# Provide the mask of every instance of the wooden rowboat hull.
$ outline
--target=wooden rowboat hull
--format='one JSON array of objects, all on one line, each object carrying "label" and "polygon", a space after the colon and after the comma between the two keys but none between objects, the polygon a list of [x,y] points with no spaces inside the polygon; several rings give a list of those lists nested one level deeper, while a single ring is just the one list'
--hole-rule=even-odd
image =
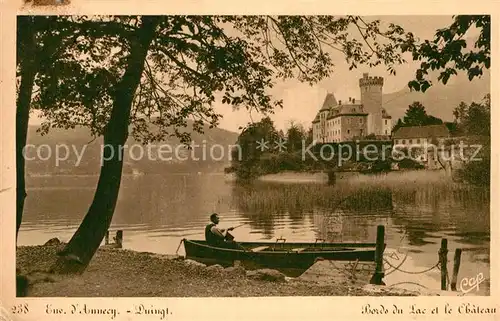
[{"label": "wooden rowboat hull", "polygon": [[246,269],[269,268],[279,270],[290,276],[296,276],[302,273],[315,263],[316,260],[321,259],[339,261],[349,261],[372,262],[375,260],[375,243],[284,243],[262,242],[238,242],[238,248],[230,248],[214,247],[201,240],[190,240],[184,239],[184,245],[186,258],[210,265],[211,264],[219,264],[223,266],[230,266],[234,264],[234,261],[240,261]]}]

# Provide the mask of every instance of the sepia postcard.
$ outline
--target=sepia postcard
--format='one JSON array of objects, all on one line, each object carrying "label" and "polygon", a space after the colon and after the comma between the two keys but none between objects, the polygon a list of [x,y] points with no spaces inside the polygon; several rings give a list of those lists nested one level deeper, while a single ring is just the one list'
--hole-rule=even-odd
[{"label": "sepia postcard", "polygon": [[267,2],[191,1],[175,4],[162,0],[2,0],[2,49],[0,131],[0,188],[1,254],[0,321],[63,320],[251,320],[414,319],[418,318],[499,320],[500,315],[498,237],[498,149],[494,123],[499,119],[498,64],[499,16],[494,1],[424,1],[412,3],[401,1],[288,1]]}]

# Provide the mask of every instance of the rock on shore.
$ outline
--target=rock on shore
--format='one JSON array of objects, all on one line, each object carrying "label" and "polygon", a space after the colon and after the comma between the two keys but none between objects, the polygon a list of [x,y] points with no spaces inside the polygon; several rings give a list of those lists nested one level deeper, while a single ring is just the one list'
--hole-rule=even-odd
[{"label": "rock on shore", "polygon": [[279,282],[284,282],[285,280],[285,275],[282,273],[278,271],[270,269],[259,269],[261,270],[249,271],[246,273],[247,277],[258,280],[268,281]]}]

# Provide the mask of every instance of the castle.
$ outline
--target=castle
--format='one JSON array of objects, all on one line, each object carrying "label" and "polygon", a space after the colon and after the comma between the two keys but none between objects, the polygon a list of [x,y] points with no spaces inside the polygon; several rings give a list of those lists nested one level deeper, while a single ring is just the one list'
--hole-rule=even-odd
[{"label": "castle", "polygon": [[361,102],[351,97],[346,104],[341,101],[337,101],[332,93],[328,93],[321,107],[312,123],[313,133],[313,138],[316,142],[321,143],[342,142],[366,139],[367,136],[372,139],[389,139],[392,127],[391,118],[382,107],[382,89],[384,81],[382,77],[372,77],[365,72],[359,82],[361,97]]}]

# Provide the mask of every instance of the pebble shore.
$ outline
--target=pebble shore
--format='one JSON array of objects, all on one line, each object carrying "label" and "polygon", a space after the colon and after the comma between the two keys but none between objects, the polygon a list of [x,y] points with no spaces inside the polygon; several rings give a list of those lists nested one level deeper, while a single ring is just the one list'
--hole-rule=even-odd
[{"label": "pebble shore", "polygon": [[[378,295],[349,280],[326,285],[298,278],[272,277],[262,277],[241,268],[223,268],[219,266],[208,267],[193,261],[150,253],[119,249],[99,249],[84,273],[80,275],[58,275],[50,273],[50,268],[55,261],[57,251],[61,245],[43,245],[39,246],[21,246],[17,248],[17,260],[16,264],[19,274],[27,276],[30,284],[27,296],[32,297],[248,297],[271,296],[352,296]],[[392,294],[388,292],[381,292],[383,296],[391,295],[404,296],[413,294],[399,292]]]}]

